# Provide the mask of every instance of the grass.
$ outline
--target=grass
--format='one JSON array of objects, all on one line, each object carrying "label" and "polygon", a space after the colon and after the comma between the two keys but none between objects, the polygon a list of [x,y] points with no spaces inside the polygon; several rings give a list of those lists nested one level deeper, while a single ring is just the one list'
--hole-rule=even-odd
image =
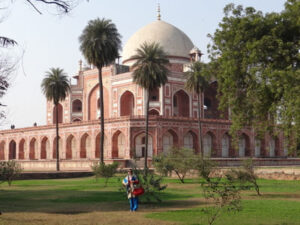
[{"label": "grass", "polygon": [[[206,221],[207,216],[202,212],[202,207],[208,206],[202,194],[198,179],[186,179],[186,184],[181,184],[177,179],[166,178],[164,181],[169,187],[160,195],[164,202],[156,204],[141,204],[139,213],[130,213],[126,197],[123,193],[119,191],[120,185],[120,178],[114,178],[110,180],[107,187],[104,187],[104,178],[97,181],[92,177],[85,178],[46,180],[31,180],[15,181],[11,187],[6,184],[0,184],[0,208],[4,213],[0,217],[0,225],[39,224],[137,224],[207,224]],[[262,179],[258,181],[261,188],[262,197],[256,196],[254,191],[246,191],[242,193],[242,211],[235,214],[224,213],[215,223],[219,225],[235,224],[248,225],[300,225],[300,181],[286,181],[264,180]]]}]

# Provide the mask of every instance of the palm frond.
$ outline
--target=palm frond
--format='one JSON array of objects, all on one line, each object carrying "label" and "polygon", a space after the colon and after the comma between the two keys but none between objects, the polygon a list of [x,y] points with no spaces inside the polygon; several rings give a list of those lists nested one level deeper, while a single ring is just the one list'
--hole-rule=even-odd
[{"label": "palm frond", "polygon": [[17,44],[18,43],[14,40],[6,37],[0,36],[0,46],[3,47],[13,46]]}]

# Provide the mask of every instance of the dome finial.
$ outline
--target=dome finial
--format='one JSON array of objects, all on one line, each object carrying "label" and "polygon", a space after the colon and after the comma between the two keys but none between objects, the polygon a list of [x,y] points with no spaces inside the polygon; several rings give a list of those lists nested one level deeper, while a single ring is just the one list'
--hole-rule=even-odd
[{"label": "dome finial", "polygon": [[158,6],[157,11],[158,12],[157,19],[160,20],[161,20],[160,8],[160,4],[158,2]]}]

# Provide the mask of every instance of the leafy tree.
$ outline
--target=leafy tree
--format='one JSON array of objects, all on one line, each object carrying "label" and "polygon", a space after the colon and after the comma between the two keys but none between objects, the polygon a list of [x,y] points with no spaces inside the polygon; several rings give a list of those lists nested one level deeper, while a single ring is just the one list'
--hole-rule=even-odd
[{"label": "leafy tree", "polygon": [[244,8],[240,5],[235,7],[232,3],[224,8],[225,15],[219,27],[211,37],[212,44],[209,48],[212,68],[212,71],[218,80],[218,84],[220,103],[222,109],[230,108],[232,121],[231,134],[235,136],[237,130],[245,126],[253,126],[259,134],[266,132],[273,133],[277,131],[277,128],[282,128],[289,139],[289,145],[295,147],[296,140],[300,138],[300,56],[299,52],[300,46],[300,25],[299,21],[300,15],[300,0],[288,0],[285,4],[285,10],[280,13],[269,13],[265,14],[250,7]]},{"label": "leafy tree", "polygon": [[59,142],[58,111],[58,106],[59,102],[64,100],[67,96],[70,90],[70,86],[68,78],[63,69],[57,68],[51,68],[50,70],[46,72],[46,76],[43,80],[41,85],[42,91],[46,97],[47,101],[53,101],[54,104],[56,109],[56,150],[57,165],[56,167],[58,172],[60,170],[59,163]]},{"label": "leafy tree", "polygon": [[169,64],[169,60],[167,58],[166,54],[161,46],[157,43],[146,43],[146,42],[139,47],[136,51],[136,55],[132,56],[130,59],[136,61],[133,65],[134,72],[133,73],[133,81],[146,90],[147,95],[146,110],[146,126],[145,149],[145,172],[147,167],[148,149],[148,131],[149,109],[149,103],[150,95],[149,97],[150,92],[160,87],[166,83],[168,79],[167,77],[168,71],[167,65]]},{"label": "leafy tree", "polygon": [[180,148],[172,147],[167,154],[163,155],[163,154],[153,158],[154,166],[157,171],[163,175],[167,175],[172,173],[174,171],[181,183],[184,183],[184,179],[187,173],[193,169],[194,169],[197,161],[198,160],[194,153],[195,152],[191,149],[185,148]]},{"label": "leafy tree", "polygon": [[101,124],[100,147],[100,161],[104,164],[104,157],[103,153],[104,143],[104,116],[103,93],[102,71],[102,67],[106,66],[114,62],[119,56],[119,51],[121,47],[121,37],[114,23],[111,22],[111,20],[102,19],[98,19],[93,20],[89,21],[87,25],[79,38],[80,44],[80,49],[82,53],[88,62],[93,65],[98,69],[99,90],[100,102]]},{"label": "leafy tree", "polygon": [[185,73],[186,79],[185,88],[190,91],[196,93],[198,98],[198,114],[199,140],[199,146],[202,157],[203,155],[202,134],[201,119],[200,121],[201,115],[201,111],[200,100],[203,92],[209,87],[209,83],[210,79],[209,73],[207,73],[203,70],[204,64],[198,61],[191,63],[189,70]]},{"label": "leafy tree", "polygon": [[113,177],[117,172],[118,164],[119,163],[115,162],[114,163],[106,165],[105,163],[96,163],[91,166],[92,170],[96,177],[97,180],[100,176],[101,177],[105,178],[105,185],[104,185],[106,188],[109,178]]},{"label": "leafy tree", "polygon": [[11,186],[12,182],[15,178],[19,176],[22,170],[19,164],[16,162],[12,160],[8,161],[2,162],[0,162],[0,183],[4,182],[8,182],[9,186]]}]

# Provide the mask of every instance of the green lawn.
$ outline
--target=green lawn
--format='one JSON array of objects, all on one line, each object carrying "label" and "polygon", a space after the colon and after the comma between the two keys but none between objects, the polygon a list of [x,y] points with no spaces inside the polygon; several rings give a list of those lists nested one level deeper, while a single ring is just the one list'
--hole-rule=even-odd
[{"label": "green lawn", "polygon": [[[0,184],[0,210],[4,212],[0,217],[0,225],[35,224],[123,224],[207,224],[207,215],[203,214],[201,208],[208,205],[203,197],[198,179],[187,179],[184,185],[175,179],[166,178],[164,181],[169,187],[160,195],[164,202],[156,204],[141,204],[139,213],[130,213],[126,197],[123,193],[119,191],[120,183],[120,178],[115,178],[110,180],[107,187],[104,187],[104,180],[100,179],[97,181],[91,177],[86,178],[47,180],[35,180],[15,181],[11,187],[6,184]],[[231,224],[244,225],[300,225],[300,181],[289,181],[259,180],[259,184],[263,195],[260,197],[256,196],[254,191],[246,191],[242,193],[242,211],[234,214],[230,213],[223,214],[216,222],[216,224],[223,225]]]}]

